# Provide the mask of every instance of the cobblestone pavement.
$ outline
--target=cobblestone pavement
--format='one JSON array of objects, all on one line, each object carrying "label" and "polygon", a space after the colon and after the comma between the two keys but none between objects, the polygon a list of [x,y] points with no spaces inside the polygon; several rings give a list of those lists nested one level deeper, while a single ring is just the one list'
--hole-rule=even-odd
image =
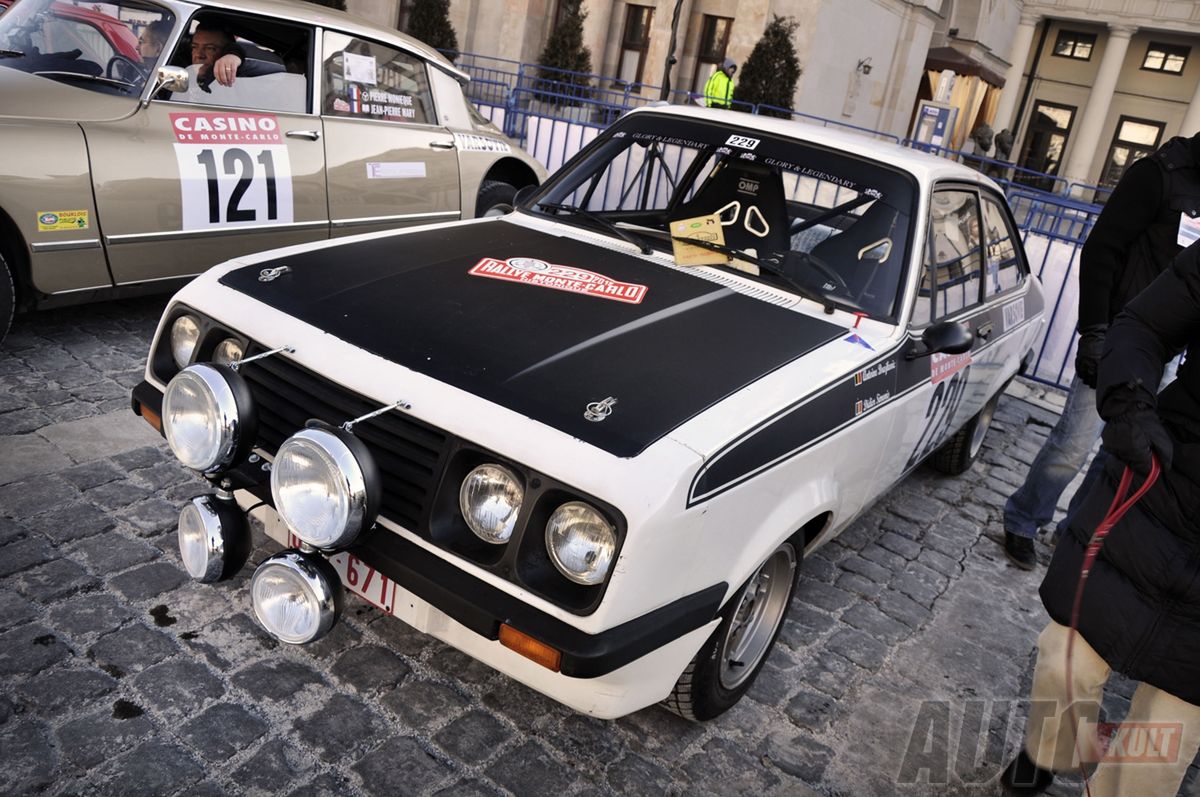
[{"label": "cobblestone pavement", "polygon": [[[358,602],[328,638],[307,648],[281,647],[258,629],[247,610],[248,566],[232,584],[209,587],[188,581],[173,543],[178,506],[202,486],[173,461],[161,439],[128,411],[128,390],[137,382],[163,299],[105,304],[18,318],[0,358],[0,793],[91,794],[436,794],[440,795],[747,794],[996,794],[995,778],[1021,737],[1036,634],[1046,619],[1035,592],[1041,575],[1009,567],[998,546],[1000,507],[1029,464],[1054,418],[1053,412],[1012,394],[1002,401],[981,461],[965,476],[950,480],[923,469],[898,486],[845,533],[804,563],[801,587],[778,647],[746,700],[715,722],[697,726],[655,707],[612,723],[580,716]],[[1121,682],[1106,707],[1112,719],[1127,706],[1130,684]],[[1060,780],[1056,794],[1077,794],[1078,784]]]}]

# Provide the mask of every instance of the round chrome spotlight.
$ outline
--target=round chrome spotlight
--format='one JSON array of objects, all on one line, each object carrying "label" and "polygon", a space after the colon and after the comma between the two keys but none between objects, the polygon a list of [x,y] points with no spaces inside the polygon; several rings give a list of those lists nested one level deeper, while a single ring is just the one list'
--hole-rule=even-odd
[{"label": "round chrome spotlight", "polygon": [[251,580],[251,601],[255,616],[264,629],[278,640],[291,644],[303,644],[319,639],[331,630],[342,612],[344,593],[340,579],[331,565],[322,556],[289,550],[266,559],[258,567]]},{"label": "round chrome spotlight", "polygon": [[337,549],[351,544],[358,535],[373,524],[382,498],[381,478],[372,458],[364,443],[344,429],[313,423],[286,440],[278,449],[271,473],[271,489],[275,507],[290,530],[305,543],[321,549]]},{"label": "round chrome spotlight", "polygon": [[203,583],[210,583],[230,578],[238,572],[247,560],[250,550],[250,533],[246,516],[232,499],[221,499],[210,494],[192,498],[181,510],[178,528],[178,544],[184,567],[192,578]]},{"label": "round chrome spotlight", "polygon": [[165,390],[162,407],[163,432],[172,451],[184,466],[208,474],[213,474],[229,467],[248,455],[253,443],[256,429],[256,414],[250,390],[243,378],[229,367],[209,364],[195,364],[186,368],[171,379]]}]

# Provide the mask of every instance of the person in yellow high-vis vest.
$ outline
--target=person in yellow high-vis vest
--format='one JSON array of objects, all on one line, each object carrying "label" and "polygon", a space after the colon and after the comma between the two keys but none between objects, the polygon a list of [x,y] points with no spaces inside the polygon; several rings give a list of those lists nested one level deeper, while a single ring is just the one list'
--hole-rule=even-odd
[{"label": "person in yellow high-vis vest", "polygon": [[704,92],[706,107],[730,109],[733,95],[733,83],[732,78],[737,69],[737,65],[732,58],[725,58],[720,67],[714,71],[706,83]]}]

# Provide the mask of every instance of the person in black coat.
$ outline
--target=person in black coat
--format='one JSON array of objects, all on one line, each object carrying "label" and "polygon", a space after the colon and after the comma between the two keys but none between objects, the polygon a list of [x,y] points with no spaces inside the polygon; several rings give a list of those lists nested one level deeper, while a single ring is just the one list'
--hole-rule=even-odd
[{"label": "person in black coat", "polygon": [[1065,652],[1074,599],[1088,541],[1110,507],[1125,466],[1134,471],[1134,490],[1148,476],[1152,453],[1164,468],[1156,483],[1111,531],[1091,569],[1082,600],[1071,674],[1074,700],[1091,704],[1093,721],[1110,669],[1140,681],[1125,722],[1126,735],[1140,731],[1127,723],[1167,723],[1137,741],[1162,742],[1163,763],[1123,763],[1100,753],[1093,730],[1079,732],[1083,761],[1100,761],[1090,787],[1092,795],[1174,795],[1200,746],[1200,360],[1186,358],[1175,381],[1155,396],[1166,363],[1180,348],[1200,352],[1200,242],[1187,247],[1149,287],[1130,302],[1108,331],[1096,383],[1099,411],[1105,422],[1102,444],[1111,456],[1058,544],[1040,590],[1051,622],[1041,634],[1025,748],[1002,776],[1002,783],[1017,793],[1033,794],[1044,790],[1052,780],[1051,772],[1077,765],[1075,732],[1065,714],[1066,681]]}]

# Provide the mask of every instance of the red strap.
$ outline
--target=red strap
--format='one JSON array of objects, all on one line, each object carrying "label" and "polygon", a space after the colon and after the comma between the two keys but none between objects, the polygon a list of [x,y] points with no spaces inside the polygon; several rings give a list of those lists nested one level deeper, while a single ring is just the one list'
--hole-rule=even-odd
[{"label": "red strap", "polygon": [[1073,703],[1073,685],[1072,658],[1074,639],[1078,632],[1079,619],[1084,588],[1091,569],[1108,534],[1116,524],[1143,496],[1157,480],[1161,472],[1158,457],[1152,453],[1150,471],[1143,483],[1135,493],[1125,500],[1132,482],[1133,474],[1129,467],[1125,467],[1118,488],[1107,513],[1098,525],[1087,546],[1079,579],[1076,588],[1071,612],[1070,627],[1066,651],[1066,697],[1071,724],[1074,731],[1075,751],[1079,758],[1081,773],[1084,781],[1086,794],[1091,797],[1090,787],[1078,738],[1078,720]]}]

